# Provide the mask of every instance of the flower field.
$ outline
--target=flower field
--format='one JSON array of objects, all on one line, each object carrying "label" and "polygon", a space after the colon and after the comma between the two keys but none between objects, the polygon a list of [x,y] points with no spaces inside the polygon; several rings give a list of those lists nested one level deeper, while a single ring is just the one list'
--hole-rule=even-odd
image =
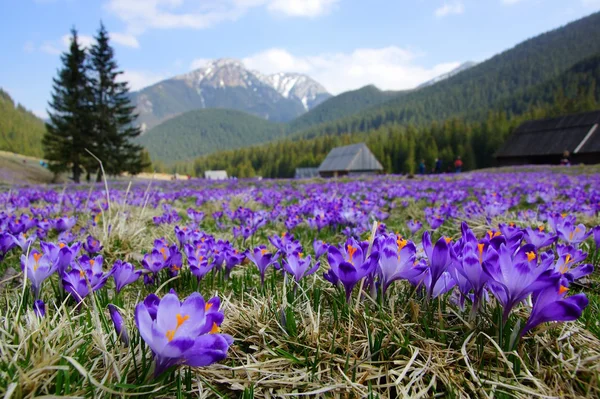
[{"label": "flower field", "polygon": [[408,397],[600,397],[600,225],[600,174],[570,173],[556,169],[432,176],[416,180],[390,176],[328,181],[246,180],[212,183],[199,180],[126,184],[119,182],[88,186],[14,187],[0,194],[0,394],[13,398],[45,396],[86,397],[234,397],[253,398],[296,397],[385,398]]}]

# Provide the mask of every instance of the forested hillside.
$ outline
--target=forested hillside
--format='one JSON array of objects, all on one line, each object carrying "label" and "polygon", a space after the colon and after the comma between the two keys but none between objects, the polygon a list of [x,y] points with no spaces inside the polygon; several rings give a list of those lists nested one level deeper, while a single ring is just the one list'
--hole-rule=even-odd
[{"label": "forested hillside", "polygon": [[163,161],[167,163],[194,158],[198,156],[226,149],[237,148],[253,145],[281,138],[285,133],[284,125],[268,121],[240,111],[221,109],[202,109],[188,112],[167,121],[157,126],[137,140],[149,151],[151,159]]},{"label": "forested hillside", "polygon": [[42,151],[41,140],[45,130],[45,126],[42,120],[19,104],[15,104],[9,94],[0,88],[0,150],[8,151],[31,156],[42,157]]},{"label": "forested hillside", "polygon": [[261,176],[266,177],[292,177],[296,167],[318,166],[333,147],[364,141],[380,161],[388,173],[410,173],[414,171],[419,161],[424,159],[428,168],[432,167],[435,158],[439,156],[448,167],[457,155],[462,157],[467,170],[492,166],[494,162],[494,154],[503,143],[510,132],[524,120],[556,116],[600,109],[600,55],[582,61],[554,79],[526,90],[517,91],[514,96],[500,103],[496,109],[484,115],[479,110],[467,118],[453,118],[440,123],[434,122],[425,126],[395,124],[353,134],[326,135],[308,139],[289,139],[261,146],[217,153],[202,157],[193,162],[178,164],[176,169],[181,172],[201,175],[205,169],[226,169],[232,175],[243,177]]},{"label": "forested hillside", "polygon": [[391,99],[404,95],[410,91],[383,91],[371,84],[360,89],[346,92],[340,94],[327,100],[308,112],[295,119],[289,123],[289,130],[293,132],[326,122],[336,120],[383,103]]},{"label": "forested hillside", "polygon": [[397,123],[421,125],[450,118],[484,113],[496,107],[501,102],[506,101],[519,90],[527,90],[556,77],[576,63],[600,53],[600,13],[596,13],[558,29],[548,32],[526,41],[486,61],[455,76],[431,86],[416,90],[350,116],[321,124],[299,132],[296,136],[308,138],[328,134],[341,134],[349,132],[368,131],[390,123]]}]

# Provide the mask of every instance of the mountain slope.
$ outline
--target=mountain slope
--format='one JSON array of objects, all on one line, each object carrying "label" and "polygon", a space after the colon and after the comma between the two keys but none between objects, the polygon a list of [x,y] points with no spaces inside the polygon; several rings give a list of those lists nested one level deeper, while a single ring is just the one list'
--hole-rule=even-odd
[{"label": "mountain slope", "polygon": [[268,121],[239,111],[224,109],[206,109],[186,112],[155,127],[142,136],[138,140],[150,153],[151,159],[163,161],[167,163],[189,159],[202,155],[217,151],[248,146],[274,140],[284,136],[285,130],[284,125]]},{"label": "mountain slope", "polygon": [[461,64],[456,68],[447,73],[434,78],[418,86],[417,85],[417,89],[429,86],[445,80],[473,67],[478,64],[470,61]]},{"label": "mountain slope", "polygon": [[43,153],[41,141],[45,131],[45,125],[42,120],[19,104],[15,104],[9,94],[0,88],[0,150],[2,150],[32,156],[41,157]]},{"label": "mountain slope", "polygon": [[486,61],[443,81],[390,100],[380,105],[341,119],[321,124],[298,133],[298,137],[313,137],[325,134],[339,134],[350,131],[365,131],[390,123],[415,123],[419,124],[464,115],[470,112],[489,110],[501,100],[508,98],[517,91],[533,87],[555,77],[576,63],[600,52],[600,13],[596,13],[565,26],[530,39]]},{"label": "mountain slope", "polygon": [[293,177],[295,167],[318,165],[333,147],[365,141],[373,153],[383,164],[388,173],[407,173],[416,167],[417,160],[424,159],[429,166],[439,156],[447,164],[452,162],[457,155],[461,155],[468,168],[492,167],[495,153],[513,129],[525,120],[536,118],[543,118],[600,109],[600,54],[579,62],[557,77],[531,88],[519,91],[512,96],[500,102],[497,107],[476,115],[469,114],[467,118],[455,118],[419,127],[396,125],[364,132],[338,135],[325,135],[307,139],[283,140],[249,148],[243,148],[211,154],[197,159],[192,163],[178,165],[177,169],[182,173],[201,173],[208,169],[226,169],[232,175],[251,172],[265,177]]},{"label": "mountain slope", "polygon": [[[229,59],[221,59],[208,63],[205,67],[163,81],[132,94],[132,98],[139,114],[138,122],[147,130],[166,120],[185,112],[196,109],[223,108],[243,111],[271,121],[284,122],[291,120],[330,96],[321,85],[304,75],[290,74],[278,74],[276,78],[272,76],[264,76],[246,69],[240,61]],[[286,85],[274,85],[281,82]]]},{"label": "mountain slope", "polygon": [[409,91],[382,91],[373,85],[369,85],[359,89],[342,93],[325,101],[313,109],[295,119],[289,123],[290,131],[296,131],[304,129],[314,125],[342,118],[360,111],[378,105],[398,96],[405,95]]}]

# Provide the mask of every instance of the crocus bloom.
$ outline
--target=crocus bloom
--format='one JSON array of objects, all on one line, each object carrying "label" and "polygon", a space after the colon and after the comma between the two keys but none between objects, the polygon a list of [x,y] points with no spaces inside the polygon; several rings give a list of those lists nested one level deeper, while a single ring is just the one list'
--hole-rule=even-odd
[{"label": "crocus bloom", "polygon": [[124,347],[128,347],[130,342],[126,327],[122,316],[117,307],[112,304],[109,304],[108,307],[110,315],[118,337],[122,342]]},{"label": "crocus bloom", "polygon": [[61,233],[70,230],[76,223],[77,219],[74,217],[61,217],[54,221],[53,226],[56,230],[57,232]]},{"label": "crocus bloom", "polygon": [[566,255],[560,256],[556,262],[552,267],[554,271],[563,274],[569,282],[579,279],[592,273],[594,269],[591,264],[576,264],[573,260],[571,254],[567,253]]},{"label": "crocus bloom", "polygon": [[175,293],[168,293],[157,303],[153,302],[154,309],[149,309],[145,301],[136,306],[135,315],[135,321],[141,336],[154,353],[155,365],[155,376],[160,375],[170,367],[183,364],[195,367],[206,366],[226,358],[228,348],[233,342],[233,338],[226,334],[221,334],[219,327],[223,320],[224,316],[219,310],[219,301],[214,299],[206,303],[200,293],[193,293],[181,303]]},{"label": "crocus bloom", "polygon": [[586,233],[586,227],[582,224],[576,225],[570,223],[566,223],[561,226],[557,226],[557,230],[559,238],[565,242],[571,244],[578,244],[584,241],[592,234],[591,230]]},{"label": "crocus bloom", "polygon": [[312,274],[316,272],[320,266],[320,262],[316,262],[314,266],[311,267],[311,256],[303,257],[302,253],[295,252],[288,255],[282,263],[282,265],[285,271],[294,277],[297,283],[304,277]]},{"label": "crocus bloom", "polygon": [[328,244],[320,240],[314,240],[313,245],[313,249],[315,253],[315,259],[319,259],[320,257],[326,253],[329,246]]},{"label": "crocus bloom", "polygon": [[73,270],[63,273],[62,280],[65,291],[69,293],[80,302],[90,293],[90,288],[92,292],[103,287],[113,271],[103,274],[102,267],[103,258],[101,256],[91,259],[84,255],[79,260],[79,264],[73,264]]},{"label": "crocus bloom", "polygon": [[45,242],[41,242],[40,245],[43,252],[48,256],[52,263],[56,265],[56,269],[60,276],[68,268],[72,261],[74,259],[78,256],[81,246],[80,242],[74,243],[71,247],[61,242],[57,244]]},{"label": "crocus bloom", "polygon": [[266,269],[270,266],[274,264],[278,257],[278,254],[273,254],[269,252],[266,248],[267,247],[263,245],[253,249],[252,251],[248,250],[246,253],[246,257],[252,261],[257,267],[259,271],[261,280],[261,284],[264,285],[264,281]]},{"label": "crocus bloom", "polygon": [[595,243],[596,249],[597,251],[600,247],[600,225],[598,226],[596,226],[592,229],[594,241]]},{"label": "crocus bloom", "polygon": [[210,258],[202,255],[197,256],[193,256],[188,258],[191,273],[196,276],[199,281],[215,267],[215,263],[210,261]]},{"label": "crocus bloom", "polygon": [[558,281],[537,293],[533,299],[533,306],[531,314],[521,333],[522,336],[531,329],[544,322],[555,321],[570,321],[578,319],[589,302],[585,294],[581,293],[565,298],[568,289]]},{"label": "crocus bloom", "polygon": [[20,247],[23,253],[27,253],[35,240],[35,236],[29,237],[27,237],[25,233],[21,233],[16,236],[13,236],[13,239],[16,246]]},{"label": "crocus bloom", "polygon": [[534,292],[542,290],[555,283],[561,276],[544,267],[539,267],[537,263],[537,256],[533,245],[527,244],[520,248],[514,256],[508,248],[504,245],[501,246],[497,258],[495,257],[483,262],[483,269],[490,278],[488,282],[492,292],[504,308],[503,319],[507,319],[513,307]]},{"label": "crocus bloom", "polygon": [[525,230],[524,238],[527,243],[534,245],[536,249],[539,249],[548,246],[552,244],[557,240],[557,236],[553,234],[544,231],[544,226],[542,225],[537,228],[534,231],[531,227],[527,227]]},{"label": "crocus bloom", "polygon": [[382,291],[384,295],[392,282],[401,279],[409,279],[415,277],[423,271],[421,269],[414,267],[416,250],[414,243],[403,238],[390,235],[381,244],[379,253],[380,257],[377,270],[382,286]]},{"label": "crocus bloom", "polygon": [[123,287],[134,282],[138,280],[142,273],[141,269],[136,271],[131,263],[120,261],[122,260],[117,260],[114,264],[111,273],[114,279],[117,293],[121,291]]},{"label": "crocus bloom", "polygon": [[34,301],[34,303],[33,308],[34,312],[37,317],[41,318],[45,317],[46,313],[46,307],[45,303],[41,300],[38,299]]},{"label": "crocus bloom", "polygon": [[163,247],[161,251],[155,248],[149,253],[145,254],[143,259],[141,263],[144,268],[155,274],[156,274],[165,267],[168,257],[168,248]]},{"label": "crocus bloom", "polygon": [[42,283],[47,278],[56,271],[56,266],[51,262],[47,255],[41,253],[35,249],[32,249],[27,257],[24,253],[21,257],[21,268],[26,274],[27,279],[31,281],[34,298],[38,298]]},{"label": "crocus bloom", "polygon": [[438,280],[444,272],[447,272],[452,260],[450,254],[448,245],[449,239],[441,237],[433,247],[432,245],[429,232],[425,232],[422,239],[423,248],[429,260],[429,270],[431,281],[428,287],[428,294],[431,298]]},{"label": "crocus bloom", "polygon": [[100,242],[90,235],[90,236],[87,237],[86,241],[83,245],[84,250],[87,251],[90,256],[94,255],[100,252],[103,248],[103,247]]},{"label": "crocus bloom", "polygon": [[2,260],[5,255],[13,248],[17,246],[17,245],[14,240],[14,238],[10,233],[6,233],[2,232],[4,233],[0,233],[0,260]]},{"label": "crocus bloom", "polygon": [[413,235],[419,231],[423,226],[422,223],[416,220],[409,220],[407,223],[408,228],[411,234],[412,235]]},{"label": "crocus bloom", "polygon": [[349,239],[341,252],[336,246],[330,246],[328,250],[328,261],[330,266],[330,270],[324,274],[324,278],[334,284],[340,281],[344,286],[346,293],[346,299],[349,300],[354,286],[361,280],[376,268],[380,256],[378,252],[373,252],[367,259],[365,256],[365,251],[354,239]]}]

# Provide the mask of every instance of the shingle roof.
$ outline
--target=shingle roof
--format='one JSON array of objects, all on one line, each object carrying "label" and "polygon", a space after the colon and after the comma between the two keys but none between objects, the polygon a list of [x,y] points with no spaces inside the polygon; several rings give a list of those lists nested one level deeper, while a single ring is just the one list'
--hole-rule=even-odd
[{"label": "shingle roof", "polygon": [[527,121],[520,125],[507,140],[503,147],[497,152],[496,157],[512,157],[529,156],[560,155],[566,150],[572,153],[587,153],[600,151],[600,127],[593,128],[600,123],[600,111],[584,113],[540,120]]},{"label": "shingle roof", "polygon": [[307,167],[305,168],[296,168],[295,173],[295,178],[300,179],[317,177],[318,175],[318,168],[316,167]]},{"label": "shingle roof", "polygon": [[366,171],[383,170],[382,166],[364,143],[357,144],[334,148],[329,153],[318,169],[321,172],[325,172],[346,171],[350,172],[355,171]]}]

